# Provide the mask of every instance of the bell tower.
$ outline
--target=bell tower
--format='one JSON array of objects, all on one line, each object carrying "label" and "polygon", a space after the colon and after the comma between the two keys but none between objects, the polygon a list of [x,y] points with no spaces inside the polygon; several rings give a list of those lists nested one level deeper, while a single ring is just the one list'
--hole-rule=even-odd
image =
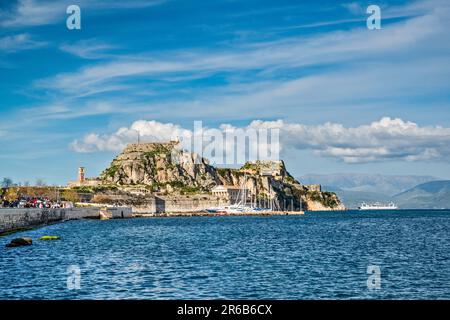
[{"label": "bell tower", "polygon": [[85,168],[83,167],[79,167],[78,174],[78,182],[80,183],[84,183],[85,181]]}]

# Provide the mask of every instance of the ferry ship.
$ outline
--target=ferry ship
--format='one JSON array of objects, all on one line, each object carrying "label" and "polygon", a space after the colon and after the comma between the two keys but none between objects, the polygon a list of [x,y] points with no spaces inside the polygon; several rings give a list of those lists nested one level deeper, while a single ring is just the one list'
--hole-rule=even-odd
[{"label": "ferry ship", "polygon": [[399,208],[392,202],[388,204],[387,205],[379,203],[375,203],[371,204],[363,203],[357,208],[360,210],[395,210]]}]

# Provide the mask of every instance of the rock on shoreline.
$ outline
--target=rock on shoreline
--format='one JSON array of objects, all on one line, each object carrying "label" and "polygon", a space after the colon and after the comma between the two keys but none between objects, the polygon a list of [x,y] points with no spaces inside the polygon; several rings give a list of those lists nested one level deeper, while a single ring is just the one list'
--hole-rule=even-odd
[{"label": "rock on shoreline", "polygon": [[31,238],[27,237],[23,237],[19,238],[12,239],[10,243],[5,246],[7,247],[15,247],[32,245],[33,242]]}]

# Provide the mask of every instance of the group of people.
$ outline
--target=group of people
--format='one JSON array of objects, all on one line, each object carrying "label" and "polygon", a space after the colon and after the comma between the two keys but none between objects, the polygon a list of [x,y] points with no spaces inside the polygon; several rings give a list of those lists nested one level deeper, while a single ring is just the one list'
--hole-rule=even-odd
[{"label": "group of people", "polygon": [[0,202],[1,207],[8,208],[60,208],[62,207],[61,203],[52,201],[48,198],[44,197],[32,197],[28,198],[24,197],[21,197],[13,201],[9,201],[5,199],[2,199],[1,204]]}]

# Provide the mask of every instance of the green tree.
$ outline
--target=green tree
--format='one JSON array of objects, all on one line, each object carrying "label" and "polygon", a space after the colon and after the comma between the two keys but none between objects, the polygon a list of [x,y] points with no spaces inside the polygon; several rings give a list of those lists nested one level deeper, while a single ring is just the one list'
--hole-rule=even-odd
[{"label": "green tree", "polygon": [[80,197],[77,191],[72,189],[65,189],[62,194],[62,198],[67,201],[69,201],[75,203],[80,201]]},{"label": "green tree", "polygon": [[13,182],[12,179],[8,178],[3,178],[2,183],[1,181],[1,186],[4,188],[8,188],[12,186],[13,186]]},{"label": "green tree", "polygon": [[43,179],[39,178],[37,179],[36,180],[36,186],[41,187],[45,186],[47,185],[45,181]]},{"label": "green tree", "polygon": [[19,196],[19,192],[18,188],[9,188],[6,190],[5,197],[4,195],[5,200],[6,200],[10,202],[17,200]]}]

